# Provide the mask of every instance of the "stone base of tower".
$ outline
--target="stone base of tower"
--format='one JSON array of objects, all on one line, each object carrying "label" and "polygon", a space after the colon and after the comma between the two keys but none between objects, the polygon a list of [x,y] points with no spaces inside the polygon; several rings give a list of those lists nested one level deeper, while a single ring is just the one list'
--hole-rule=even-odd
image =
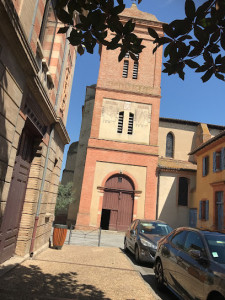
[{"label": "stone base of tower", "polygon": [[[156,215],[156,194],[157,182],[156,171],[158,159],[158,155],[146,155],[135,153],[118,153],[117,151],[100,149],[89,148],[87,154],[81,195],[79,209],[76,222],[76,229],[90,229],[99,228],[104,216],[104,229],[115,230],[124,230],[132,220],[138,218],[155,219]],[[133,190],[124,188],[122,189],[113,185],[122,180],[127,182],[133,184]],[[112,180],[111,186],[106,186],[110,179]],[[130,216],[125,215],[128,208],[130,211]],[[124,221],[127,217],[129,221]],[[107,229],[107,220],[109,224]],[[123,201],[124,205],[121,204]]]}]

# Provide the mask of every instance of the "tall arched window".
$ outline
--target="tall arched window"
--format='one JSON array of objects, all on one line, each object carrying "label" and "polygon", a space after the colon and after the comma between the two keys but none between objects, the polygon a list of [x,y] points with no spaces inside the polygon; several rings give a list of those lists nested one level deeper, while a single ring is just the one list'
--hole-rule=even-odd
[{"label": "tall arched window", "polygon": [[171,132],[167,134],[166,143],[166,157],[169,157],[173,158],[174,156],[174,137],[172,133]]}]

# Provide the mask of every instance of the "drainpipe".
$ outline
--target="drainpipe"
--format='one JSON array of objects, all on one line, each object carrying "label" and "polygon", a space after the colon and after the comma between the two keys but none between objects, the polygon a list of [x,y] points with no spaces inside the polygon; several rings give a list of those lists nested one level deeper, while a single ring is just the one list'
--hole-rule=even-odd
[{"label": "drainpipe", "polygon": [[28,40],[30,44],[32,36],[35,24],[35,20],[36,18],[37,12],[39,1],[40,0],[36,0],[34,12],[32,21],[32,25]]},{"label": "drainpipe", "polygon": [[[37,227],[39,219],[40,209],[42,201],[43,192],[47,169],[49,157],[50,150],[54,132],[55,124],[57,123],[55,123],[51,125],[51,130],[49,138],[48,146],[47,147],[47,151],[44,168],[41,185],[40,191],[38,199],[37,209],[35,219],[33,232],[32,237],[31,244],[29,252],[31,258],[33,255],[34,244],[36,237]],[[67,50],[69,42],[67,38],[68,38],[69,34],[69,29],[67,32],[66,39],[66,43],[65,45],[63,57],[58,86],[57,90],[55,106],[54,108],[56,112],[57,112],[60,95],[60,89],[63,75],[64,71],[66,54],[67,54]]]},{"label": "drainpipe", "polygon": [[158,209],[159,199],[159,195],[160,181],[160,170],[158,167],[157,172],[158,177],[157,186],[157,192],[156,207],[156,221],[158,218]]}]

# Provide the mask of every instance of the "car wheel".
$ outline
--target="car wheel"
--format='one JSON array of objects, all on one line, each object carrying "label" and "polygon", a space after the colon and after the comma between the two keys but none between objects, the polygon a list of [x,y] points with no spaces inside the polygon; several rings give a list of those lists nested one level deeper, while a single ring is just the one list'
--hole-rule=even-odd
[{"label": "car wheel", "polygon": [[126,237],[124,240],[124,251],[127,252],[128,250]]},{"label": "car wheel", "polygon": [[155,267],[155,276],[156,286],[158,290],[162,290],[164,286],[164,281],[163,268],[162,263],[160,259],[159,258],[156,262]]},{"label": "car wheel", "polygon": [[138,263],[140,263],[139,248],[138,245],[136,245],[135,250],[135,261]]}]

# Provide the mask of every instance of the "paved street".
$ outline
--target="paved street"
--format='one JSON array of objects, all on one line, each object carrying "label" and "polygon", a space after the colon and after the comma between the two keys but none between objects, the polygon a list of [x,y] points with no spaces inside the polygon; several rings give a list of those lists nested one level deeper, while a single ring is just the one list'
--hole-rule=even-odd
[{"label": "paved street", "polygon": [[[123,251],[124,243],[124,232],[108,231],[102,230],[101,233],[97,230],[91,231],[90,232],[78,230],[73,230],[69,239],[69,230],[66,239],[66,244],[68,244],[69,240],[71,245],[92,246],[98,246],[99,242],[101,247],[118,247]],[[158,297],[163,300],[178,300],[166,287],[164,292],[159,292],[156,288],[154,278],[154,273],[151,265],[144,263],[139,265],[135,262],[134,257],[130,252],[126,253],[123,252],[124,254],[130,261],[135,270],[139,272],[144,280],[153,290]],[[98,240],[100,235],[100,241]]]},{"label": "paved street", "polygon": [[175,296],[166,288],[165,289],[163,292],[159,292],[156,287],[155,283],[154,272],[152,267],[153,266],[146,263],[137,264],[134,259],[134,257],[130,252],[126,252],[128,253],[125,253],[130,260],[135,270],[139,271],[142,277],[150,286],[154,291],[159,298],[159,299],[166,300],[177,300],[179,299]]}]

